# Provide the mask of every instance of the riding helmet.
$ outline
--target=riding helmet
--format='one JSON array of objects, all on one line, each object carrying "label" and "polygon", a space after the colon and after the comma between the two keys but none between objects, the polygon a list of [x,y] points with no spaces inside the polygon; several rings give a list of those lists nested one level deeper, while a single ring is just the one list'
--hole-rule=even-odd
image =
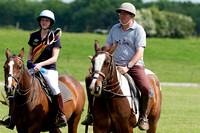
[{"label": "riding helmet", "polygon": [[51,24],[52,26],[55,22],[55,17],[53,12],[49,10],[43,10],[37,18],[37,21],[40,22],[41,17],[45,17],[50,19],[51,20]]},{"label": "riding helmet", "polygon": [[121,4],[120,8],[116,9],[116,12],[119,13],[121,11],[125,11],[130,13],[134,15],[136,15],[136,9],[134,5],[130,3],[126,2]]}]

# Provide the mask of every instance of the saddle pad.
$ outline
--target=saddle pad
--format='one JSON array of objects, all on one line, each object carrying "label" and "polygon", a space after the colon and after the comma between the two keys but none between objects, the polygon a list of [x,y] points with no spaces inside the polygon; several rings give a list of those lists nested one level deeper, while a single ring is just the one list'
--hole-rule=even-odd
[{"label": "saddle pad", "polygon": [[125,77],[125,76],[121,74],[121,73],[117,71],[118,77],[118,79],[120,83],[121,89],[123,93],[123,95],[125,95],[127,97],[130,107],[134,113],[136,117],[136,122],[138,122],[140,113],[139,110],[139,95],[135,96],[134,100],[131,96],[130,89],[128,81]]},{"label": "saddle pad", "polygon": [[72,100],[73,96],[70,90],[65,84],[60,81],[59,80],[58,86],[59,84],[59,89],[60,89],[63,100],[63,104],[64,103],[68,101]]}]

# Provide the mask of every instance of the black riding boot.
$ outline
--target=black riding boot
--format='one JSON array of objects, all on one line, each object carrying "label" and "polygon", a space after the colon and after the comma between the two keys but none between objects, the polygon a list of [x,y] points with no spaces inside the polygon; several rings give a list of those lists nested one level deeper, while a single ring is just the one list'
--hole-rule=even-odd
[{"label": "black riding boot", "polygon": [[4,120],[0,120],[0,125],[2,125],[9,129],[13,130],[15,125],[13,123],[11,119],[10,113],[11,115],[11,109],[10,111],[13,100],[13,98],[9,98],[9,116],[8,114],[9,118],[7,118],[7,119],[3,121]]},{"label": "black riding boot", "polygon": [[59,94],[54,96],[53,101],[56,106],[58,112],[57,116],[58,114],[58,118],[56,122],[56,126],[59,127],[63,127],[67,125],[67,121],[64,113],[64,107],[62,97],[60,92]]},{"label": "black riding boot", "polygon": [[91,79],[92,81],[91,76],[90,74],[89,76],[87,76],[85,80],[87,93],[88,99],[88,113],[85,120],[80,123],[83,125],[92,125],[93,123],[93,114],[92,116],[93,111],[93,107],[94,97],[90,92],[89,86],[91,83]]},{"label": "black riding boot", "polygon": [[149,128],[148,118],[146,117],[148,117],[147,110],[149,104],[150,98],[151,97],[146,96],[142,96],[141,99],[142,100],[141,103],[141,112],[140,119],[138,125],[139,129],[142,130],[148,130]]},{"label": "black riding boot", "polygon": [[91,98],[91,102],[88,98],[88,105],[89,103],[88,108],[88,113],[84,121],[81,122],[82,125],[92,125],[93,123],[93,114],[92,116],[93,110],[93,101],[94,96],[92,96],[93,98]]}]

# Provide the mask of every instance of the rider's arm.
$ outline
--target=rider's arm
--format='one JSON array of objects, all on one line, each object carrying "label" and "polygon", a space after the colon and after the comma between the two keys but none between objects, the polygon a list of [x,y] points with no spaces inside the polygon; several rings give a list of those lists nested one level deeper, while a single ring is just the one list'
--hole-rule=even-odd
[{"label": "rider's arm", "polygon": [[128,64],[129,66],[130,64],[132,68],[140,59],[141,58],[143,57],[144,49],[144,47],[139,47],[135,49],[137,50],[135,51],[137,51],[135,55]]},{"label": "rider's arm", "polygon": [[57,61],[58,55],[59,55],[60,47],[54,47],[53,50],[52,57],[45,61],[35,64],[36,66],[34,68],[35,71],[39,71],[42,66],[48,65],[53,63]]}]

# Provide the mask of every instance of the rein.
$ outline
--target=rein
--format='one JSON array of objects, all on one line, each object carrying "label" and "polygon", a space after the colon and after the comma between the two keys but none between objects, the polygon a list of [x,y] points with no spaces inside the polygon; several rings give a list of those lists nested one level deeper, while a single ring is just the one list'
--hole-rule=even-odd
[{"label": "rein", "polygon": [[[28,94],[32,89],[33,84],[35,79],[35,75],[34,73],[32,83],[30,88],[29,89],[25,91],[20,89],[19,87],[19,90],[17,92],[19,93],[16,93],[22,96],[24,96]],[[31,97],[26,101],[22,104],[18,105],[15,106],[20,106],[21,107],[25,105],[33,99],[35,93],[36,87],[37,86],[35,86]],[[21,93],[22,91],[23,93],[24,94]],[[21,91],[21,92],[20,93],[20,91]]]},{"label": "rein", "polygon": [[[7,60],[11,58],[16,58],[22,61],[23,65],[23,68],[22,68],[20,80],[17,79],[13,74],[9,74],[6,76],[6,80],[10,77],[14,78],[17,83],[16,93],[22,96],[24,96],[31,92],[32,88],[35,78],[35,74],[34,73],[32,81],[31,86],[28,90],[24,90],[20,89],[19,81],[21,80],[23,75],[24,75],[24,66],[23,59],[15,55],[14,55],[10,57],[9,56]],[[21,106],[19,107],[23,106],[32,100],[34,96],[35,92],[35,86],[33,92],[33,93],[31,97],[26,101],[22,104],[18,105],[15,106]]]}]

